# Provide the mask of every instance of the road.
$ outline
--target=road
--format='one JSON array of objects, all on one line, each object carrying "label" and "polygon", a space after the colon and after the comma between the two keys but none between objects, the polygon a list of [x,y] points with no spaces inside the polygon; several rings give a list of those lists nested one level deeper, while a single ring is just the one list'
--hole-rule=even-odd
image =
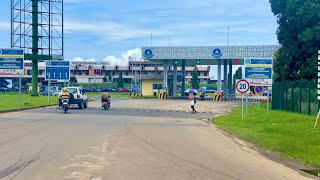
[{"label": "road", "polygon": [[225,114],[238,105],[230,103],[197,102],[197,108],[200,113],[192,115],[189,111],[189,101],[133,100],[126,99],[114,99],[112,103],[112,107],[108,112],[99,108],[99,103],[95,102],[90,103],[88,109],[71,109],[68,114],[63,114],[62,110],[52,107],[10,113],[0,114],[0,179],[21,179],[25,180],[62,179],[89,179],[93,180],[112,179],[242,179],[305,179],[309,177],[282,164],[269,159],[257,150],[250,148],[248,144],[236,138],[230,137],[213,125],[205,121],[210,117]]}]

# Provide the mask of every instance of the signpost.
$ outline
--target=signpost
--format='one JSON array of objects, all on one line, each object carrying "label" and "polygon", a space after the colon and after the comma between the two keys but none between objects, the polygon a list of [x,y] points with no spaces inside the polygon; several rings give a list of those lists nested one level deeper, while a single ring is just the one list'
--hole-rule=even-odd
[{"label": "signpost", "polygon": [[249,82],[251,87],[252,86],[272,86],[272,74],[273,60],[270,58],[249,58],[251,59],[246,59],[244,60],[245,72],[245,77]]},{"label": "signpost", "polygon": [[70,79],[70,65],[69,61],[48,61],[47,63],[46,61],[45,75],[46,73],[45,79],[49,81],[49,80],[64,81],[69,81]]},{"label": "signpost", "polygon": [[[248,115],[248,93],[246,92],[250,91],[250,85],[248,81],[244,79],[240,79],[242,80],[237,80],[236,83],[236,93],[246,94],[246,115]],[[242,120],[244,116],[244,110],[243,95],[242,97]]]},{"label": "signpost", "polygon": [[255,86],[254,90],[257,98],[258,108],[259,109],[260,109],[260,105],[259,100],[257,96],[257,94],[260,95],[263,93],[264,89],[264,87],[262,86]]},{"label": "signpost", "polygon": [[19,78],[19,91],[18,104],[21,105],[21,75],[25,74],[24,73],[24,50],[20,49],[0,49],[0,75],[20,75]]},{"label": "signpost", "polygon": [[[318,86],[317,84],[318,92],[318,99],[320,102],[320,50],[318,50]],[[316,121],[314,127],[314,129],[317,125],[320,114],[320,108],[316,119]]]},{"label": "signpost", "polygon": [[47,63],[46,61],[45,76],[46,74],[45,79],[46,80],[48,81],[48,101],[50,101],[50,97],[51,89],[50,90],[51,81],[69,81],[70,79],[70,62],[68,61],[48,61]]},{"label": "signpost", "polygon": [[13,75],[23,75],[24,73],[24,51],[20,49],[0,49],[0,74]]}]

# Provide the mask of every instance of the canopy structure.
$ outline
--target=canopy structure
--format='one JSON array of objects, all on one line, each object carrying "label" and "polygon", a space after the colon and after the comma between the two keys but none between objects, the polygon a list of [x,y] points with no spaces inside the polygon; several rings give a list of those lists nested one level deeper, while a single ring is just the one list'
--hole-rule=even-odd
[{"label": "canopy structure", "polygon": [[[197,46],[188,46],[166,47],[142,47],[141,52],[143,59],[156,62],[163,64],[164,69],[163,78],[163,87],[166,88],[168,87],[168,76],[167,74],[168,66],[174,66],[173,87],[173,96],[177,96],[176,89],[177,91],[177,66],[182,66],[182,92],[186,91],[185,90],[185,66],[212,65],[218,65],[218,92],[222,91],[221,90],[221,78],[222,63],[224,66],[224,92],[228,92],[228,86],[231,91],[232,77],[232,69],[233,65],[244,65],[244,59],[251,58],[264,58],[273,59],[275,53],[282,46],[276,45],[267,45],[263,46]],[[224,93],[224,97],[227,98],[229,93]],[[229,77],[227,77],[228,73],[229,73]],[[228,71],[229,66],[229,72]]]}]

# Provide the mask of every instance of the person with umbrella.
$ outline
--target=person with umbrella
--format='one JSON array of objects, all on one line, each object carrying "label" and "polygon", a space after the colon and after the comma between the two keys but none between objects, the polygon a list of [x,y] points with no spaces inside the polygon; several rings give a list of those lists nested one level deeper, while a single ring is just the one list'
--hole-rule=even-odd
[{"label": "person with umbrella", "polygon": [[195,109],[196,102],[196,98],[194,97],[191,101],[190,103],[192,111],[192,114],[196,114],[197,112]]},{"label": "person with umbrella", "polygon": [[193,96],[194,95],[198,94],[198,91],[192,88],[190,89],[188,89],[184,92],[189,94],[189,99],[191,100]]}]

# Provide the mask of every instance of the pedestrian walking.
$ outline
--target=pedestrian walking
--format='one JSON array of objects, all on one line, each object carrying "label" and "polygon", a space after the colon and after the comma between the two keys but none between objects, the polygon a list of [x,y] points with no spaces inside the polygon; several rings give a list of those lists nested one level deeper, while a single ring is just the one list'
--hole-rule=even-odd
[{"label": "pedestrian walking", "polygon": [[196,109],[195,111],[196,99],[194,99],[196,98],[192,99],[190,103],[192,111],[192,115],[193,114],[197,113]]}]

